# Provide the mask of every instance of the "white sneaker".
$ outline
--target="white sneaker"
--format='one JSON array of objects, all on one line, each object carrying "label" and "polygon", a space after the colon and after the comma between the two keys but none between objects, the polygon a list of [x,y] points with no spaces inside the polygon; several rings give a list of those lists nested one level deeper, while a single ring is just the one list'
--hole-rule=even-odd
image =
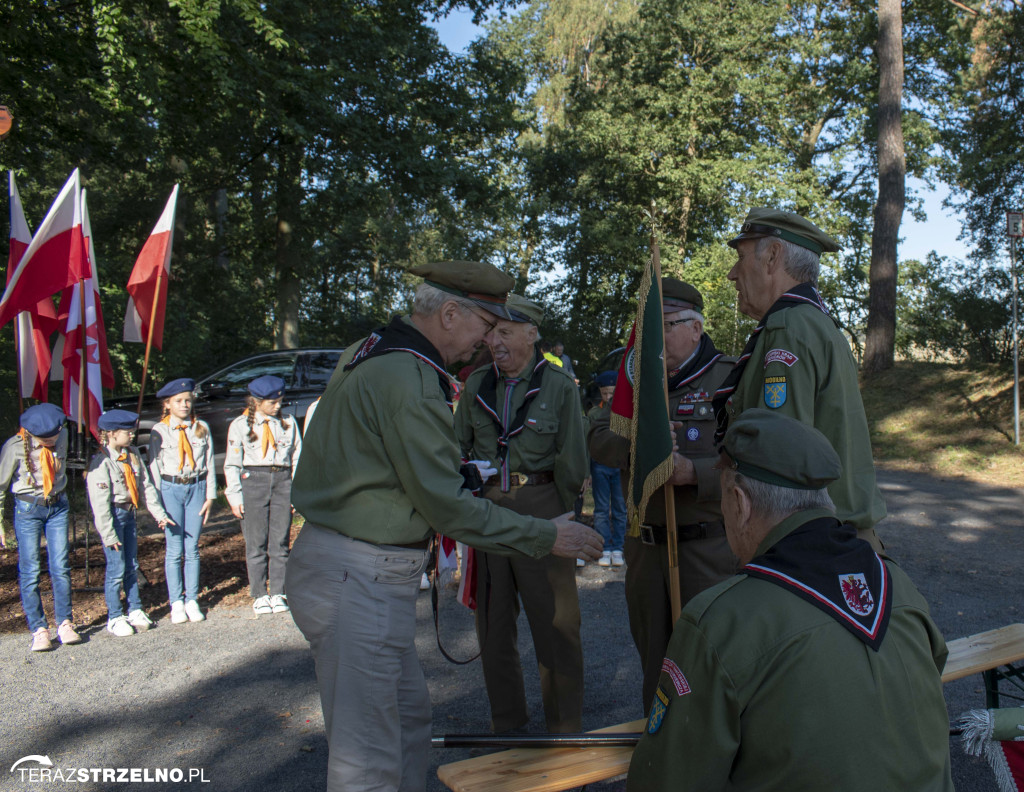
[{"label": "white sneaker", "polygon": [[134,634],[136,632],[125,616],[120,616],[109,620],[107,626],[107,631],[118,637],[126,637]]},{"label": "white sneaker", "polygon": [[430,589],[431,584],[428,576],[426,572],[424,572],[421,578],[419,589],[423,591]]},{"label": "white sneaker", "polygon": [[189,600],[185,603],[184,610],[185,614],[190,622],[199,622],[205,620],[205,616],[201,610],[196,600]]},{"label": "white sneaker", "polygon": [[604,551],[601,557],[598,561],[598,565],[602,567],[609,567],[612,562],[612,552],[608,551]]},{"label": "white sneaker", "polygon": [[611,554],[611,561],[613,566],[624,566],[624,559],[623,552],[615,550]]},{"label": "white sneaker", "polygon": [[187,621],[188,617],[185,611],[185,607],[183,601],[176,601],[171,604],[170,620],[174,624],[180,624]]},{"label": "white sneaker", "polygon": [[137,609],[130,612],[127,617],[128,623],[137,630],[142,631],[148,630],[152,626],[153,622],[142,609]]},{"label": "white sneaker", "polygon": [[264,595],[255,599],[253,603],[253,608],[256,615],[270,615],[273,611],[271,601],[269,596]]},{"label": "white sneaker", "polygon": [[289,612],[290,608],[287,603],[287,599],[285,595],[278,594],[270,597],[271,608],[273,613],[278,613]]},{"label": "white sneaker", "polygon": [[576,560],[576,566],[579,567],[583,567],[586,565],[586,561],[584,559],[578,558]]}]

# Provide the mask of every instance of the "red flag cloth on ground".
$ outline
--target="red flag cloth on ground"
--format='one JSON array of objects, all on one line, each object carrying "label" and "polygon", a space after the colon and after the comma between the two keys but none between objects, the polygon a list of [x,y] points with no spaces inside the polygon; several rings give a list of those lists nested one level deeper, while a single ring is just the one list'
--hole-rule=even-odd
[{"label": "red flag cloth on ground", "polygon": [[[54,305],[50,297],[45,297],[30,311],[22,311],[17,314],[17,347],[19,378],[22,397],[46,401],[51,360],[49,338],[58,326]],[[31,242],[32,237],[24,212],[13,171],[9,171],[9,192],[11,221],[7,281],[9,285],[19,264]]]},{"label": "red flag cloth on ground", "polygon": [[57,197],[8,281],[7,287],[0,301],[0,327],[12,320],[20,311],[33,311],[43,299],[63,290],[90,275],[82,241],[79,170],[75,169]]},{"label": "red flag cloth on ground", "polygon": [[[83,345],[85,350],[86,401],[87,423],[92,434],[99,440],[98,419],[103,410],[102,387],[104,383],[104,363],[109,372],[109,381],[112,387],[113,379],[99,305],[99,291],[95,270],[90,266],[90,276],[67,290],[62,298],[61,313],[68,312],[62,359],[64,371],[63,407],[70,420],[86,422],[86,417],[79,414],[79,394],[81,383]],[[83,245],[87,236],[91,238],[91,231],[88,226],[88,215],[83,191],[81,208],[84,222]],[[85,311],[83,322],[82,309],[83,302]]]},{"label": "red flag cloth on ground", "polygon": [[476,598],[477,586],[477,572],[478,568],[475,557],[476,550],[469,546],[464,546],[460,567],[460,579],[457,597],[459,602],[472,610],[476,610],[477,604]]},{"label": "red flag cloth on ground", "polygon": [[630,462],[627,501],[630,534],[635,536],[643,522],[650,497],[667,483],[673,472],[672,439],[669,423],[665,386],[664,331],[660,274],[655,272],[655,262],[653,254],[641,278],[637,316],[621,365],[612,404],[611,429],[630,441]]},{"label": "red flag cloth on ground", "polygon": [[[175,185],[159,220],[140,253],[129,279],[127,290],[130,296],[125,317],[124,340],[145,343],[149,337],[151,316],[153,320],[152,344],[162,350],[162,338],[173,237],[174,222],[178,185]],[[153,314],[154,302],[157,307]]]}]

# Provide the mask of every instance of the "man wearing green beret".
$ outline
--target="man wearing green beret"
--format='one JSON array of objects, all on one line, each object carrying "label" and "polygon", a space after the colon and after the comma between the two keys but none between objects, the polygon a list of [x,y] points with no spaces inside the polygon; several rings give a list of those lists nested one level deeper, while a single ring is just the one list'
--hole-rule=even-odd
[{"label": "man wearing green beret", "polygon": [[285,576],[292,616],[313,650],[328,743],[328,790],[420,790],[425,789],[431,731],[429,696],[415,647],[416,601],[435,529],[477,548],[526,557],[598,558],[603,544],[597,533],[563,515],[550,520],[521,515],[474,496],[463,487],[459,448],[453,425],[450,364],[467,359],[493,331],[496,322],[509,316],[505,301],[513,280],[492,266],[470,262],[445,262],[412,269],[425,280],[417,289],[411,316],[399,317],[346,350],[319,403],[315,423],[317,431],[306,438],[292,487],[292,503],[306,520],[290,556]]},{"label": "man wearing green beret", "polygon": [[[545,313],[539,304],[517,295],[508,295],[509,320],[499,320],[488,341],[495,362],[469,375],[454,421],[464,458],[485,462],[499,471],[486,481],[481,495],[494,503],[533,517],[550,518],[571,510],[589,471],[579,394],[571,375],[563,367],[551,365],[540,352],[538,327]],[[530,720],[517,642],[517,622],[520,598],[529,622],[538,663],[546,725],[548,732],[578,732],[581,728],[583,699],[583,660],[580,636],[580,612],[573,559],[553,556],[531,557],[479,552],[476,625],[494,732],[500,733],[522,728]]]},{"label": "man wearing green beret", "polygon": [[[735,359],[721,354],[704,328],[702,294],[692,285],[669,277],[662,279],[665,356],[668,375],[669,411],[676,442],[674,485],[680,596],[683,606],[701,591],[734,575],[737,562],[729,547],[721,517],[719,477],[713,466],[718,456],[714,443],[715,423],[711,397],[731,370]],[[650,709],[673,625],[664,497],[658,494],[649,501],[645,524],[627,534],[624,547],[627,566],[625,587],[630,628],[643,668],[643,711]],[[595,462],[626,470],[629,462],[629,441],[609,429],[610,408],[606,408],[592,420],[588,447]]]},{"label": "man wearing green beret", "polygon": [[696,596],[683,611],[668,648],[652,708],[629,769],[627,788],[630,792],[733,790],[827,790],[834,792],[873,790],[951,790],[948,721],[940,678],[948,651],[921,595],[898,565],[877,555],[849,524],[838,521],[827,487],[841,476],[841,461],[821,431],[772,409],[751,408],[731,422],[721,447],[720,469],[723,513],[729,542],[743,566],[740,574]]},{"label": "man wearing green beret", "polygon": [[727,243],[737,251],[737,261],[727,276],[736,286],[740,312],[759,320],[732,372],[716,393],[714,403],[721,437],[730,421],[751,407],[763,407],[801,420],[823,432],[842,460],[843,474],[828,488],[840,519],[854,524],[860,536],[881,552],[883,547],[873,527],[886,513],[884,501],[876,483],[868,426],[858,384],[857,369],[849,344],[825,306],[816,287],[821,253],[839,251],[838,243],[811,222],[794,213],[772,209],[754,208],[749,212],[738,236]]}]

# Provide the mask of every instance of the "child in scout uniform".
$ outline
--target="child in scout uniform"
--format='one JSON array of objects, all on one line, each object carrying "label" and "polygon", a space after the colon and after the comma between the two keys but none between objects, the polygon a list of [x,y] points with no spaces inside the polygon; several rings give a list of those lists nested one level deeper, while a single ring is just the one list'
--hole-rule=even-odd
[{"label": "child in scout uniform", "polygon": [[68,444],[64,413],[54,405],[40,404],[26,409],[20,417],[20,431],[6,442],[0,452],[0,521],[2,516],[7,485],[15,496],[14,524],[18,547],[19,583],[22,604],[32,637],[31,651],[45,651],[53,648],[39,590],[41,536],[45,534],[58,637],[62,645],[82,642],[72,623],[68,533],[68,502],[65,490],[67,480],[65,466]]},{"label": "child in scout uniform", "polygon": [[163,417],[151,430],[149,457],[153,482],[160,492],[163,507],[172,520],[165,529],[166,550],[165,567],[172,623],[196,622],[206,619],[197,601],[199,589],[199,539],[216,495],[216,483],[212,437],[207,423],[195,417],[193,392],[195,388],[194,379],[177,378],[164,385],[156,394],[163,402]]},{"label": "child in scout uniform", "polygon": [[[147,630],[153,623],[142,609],[136,570],[137,550],[136,511],[143,503],[162,529],[171,521],[161,506],[160,497],[136,448],[132,445],[138,414],[125,410],[115,409],[105,413],[98,419],[102,449],[92,458],[87,475],[87,488],[97,530],[103,543],[106,557],[105,596],[108,612],[107,631],[118,637],[130,636],[137,630]],[[120,595],[123,586],[128,604],[128,615],[124,611]]]},{"label": "child in scout uniform", "polygon": [[254,611],[258,615],[290,611],[284,590],[285,569],[289,551],[289,536],[292,517],[291,500],[291,480],[301,450],[301,440],[295,421],[279,417],[285,385],[284,379],[273,375],[263,375],[249,383],[248,407],[229,427],[227,452],[224,464],[224,473],[227,484],[225,494],[234,515],[241,520],[246,547],[246,562]]},{"label": "child in scout uniform", "polygon": [[[597,564],[603,567],[624,565],[623,549],[626,530],[627,512],[618,468],[605,465],[591,459],[590,468],[595,509],[594,514],[594,526],[604,540],[604,551]],[[588,429],[601,414],[607,421],[618,373],[614,371],[603,371],[594,380],[600,390],[601,402],[588,412]]]}]

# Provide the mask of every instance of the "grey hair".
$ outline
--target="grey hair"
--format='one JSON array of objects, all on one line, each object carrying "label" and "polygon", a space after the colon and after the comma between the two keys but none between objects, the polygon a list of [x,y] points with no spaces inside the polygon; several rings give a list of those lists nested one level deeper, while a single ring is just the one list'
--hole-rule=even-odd
[{"label": "grey hair", "polygon": [[781,487],[748,477],[735,471],[731,471],[736,485],[750,496],[752,511],[770,523],[777,523],[794,512],[809,509],[827,509],[834,512],[835,506],[825,487],[819,490],[806,490]]},{"label": "grey hair", "polygon": [[755,251],[755,255],[759,258],[765,253],[770,244],[777,243],[782,246],[785,255],[784,266],[785,272],[798,282],[810,282],[816,286],[820,269],[820,259],[819,255],[808,249],[777,237],[763,237],[757,240]]},{"label": "grey hair", "polygon": [[674,316],[677,314],[683,314],[677,318],[679,319],[693,319],[700,320],[702,324],[705,322],[703,315],[695,309],[681,309],[673,314],[669,314],[669,316]]},{"label": "grey hair", "polygon": [[472,302],[464,298],[451,294],[424,282],[418,286],[414,296],[413,313],[425,317],[431,316],[437,313],[445,302],[453,301],[465,310],[469,310]]}]

